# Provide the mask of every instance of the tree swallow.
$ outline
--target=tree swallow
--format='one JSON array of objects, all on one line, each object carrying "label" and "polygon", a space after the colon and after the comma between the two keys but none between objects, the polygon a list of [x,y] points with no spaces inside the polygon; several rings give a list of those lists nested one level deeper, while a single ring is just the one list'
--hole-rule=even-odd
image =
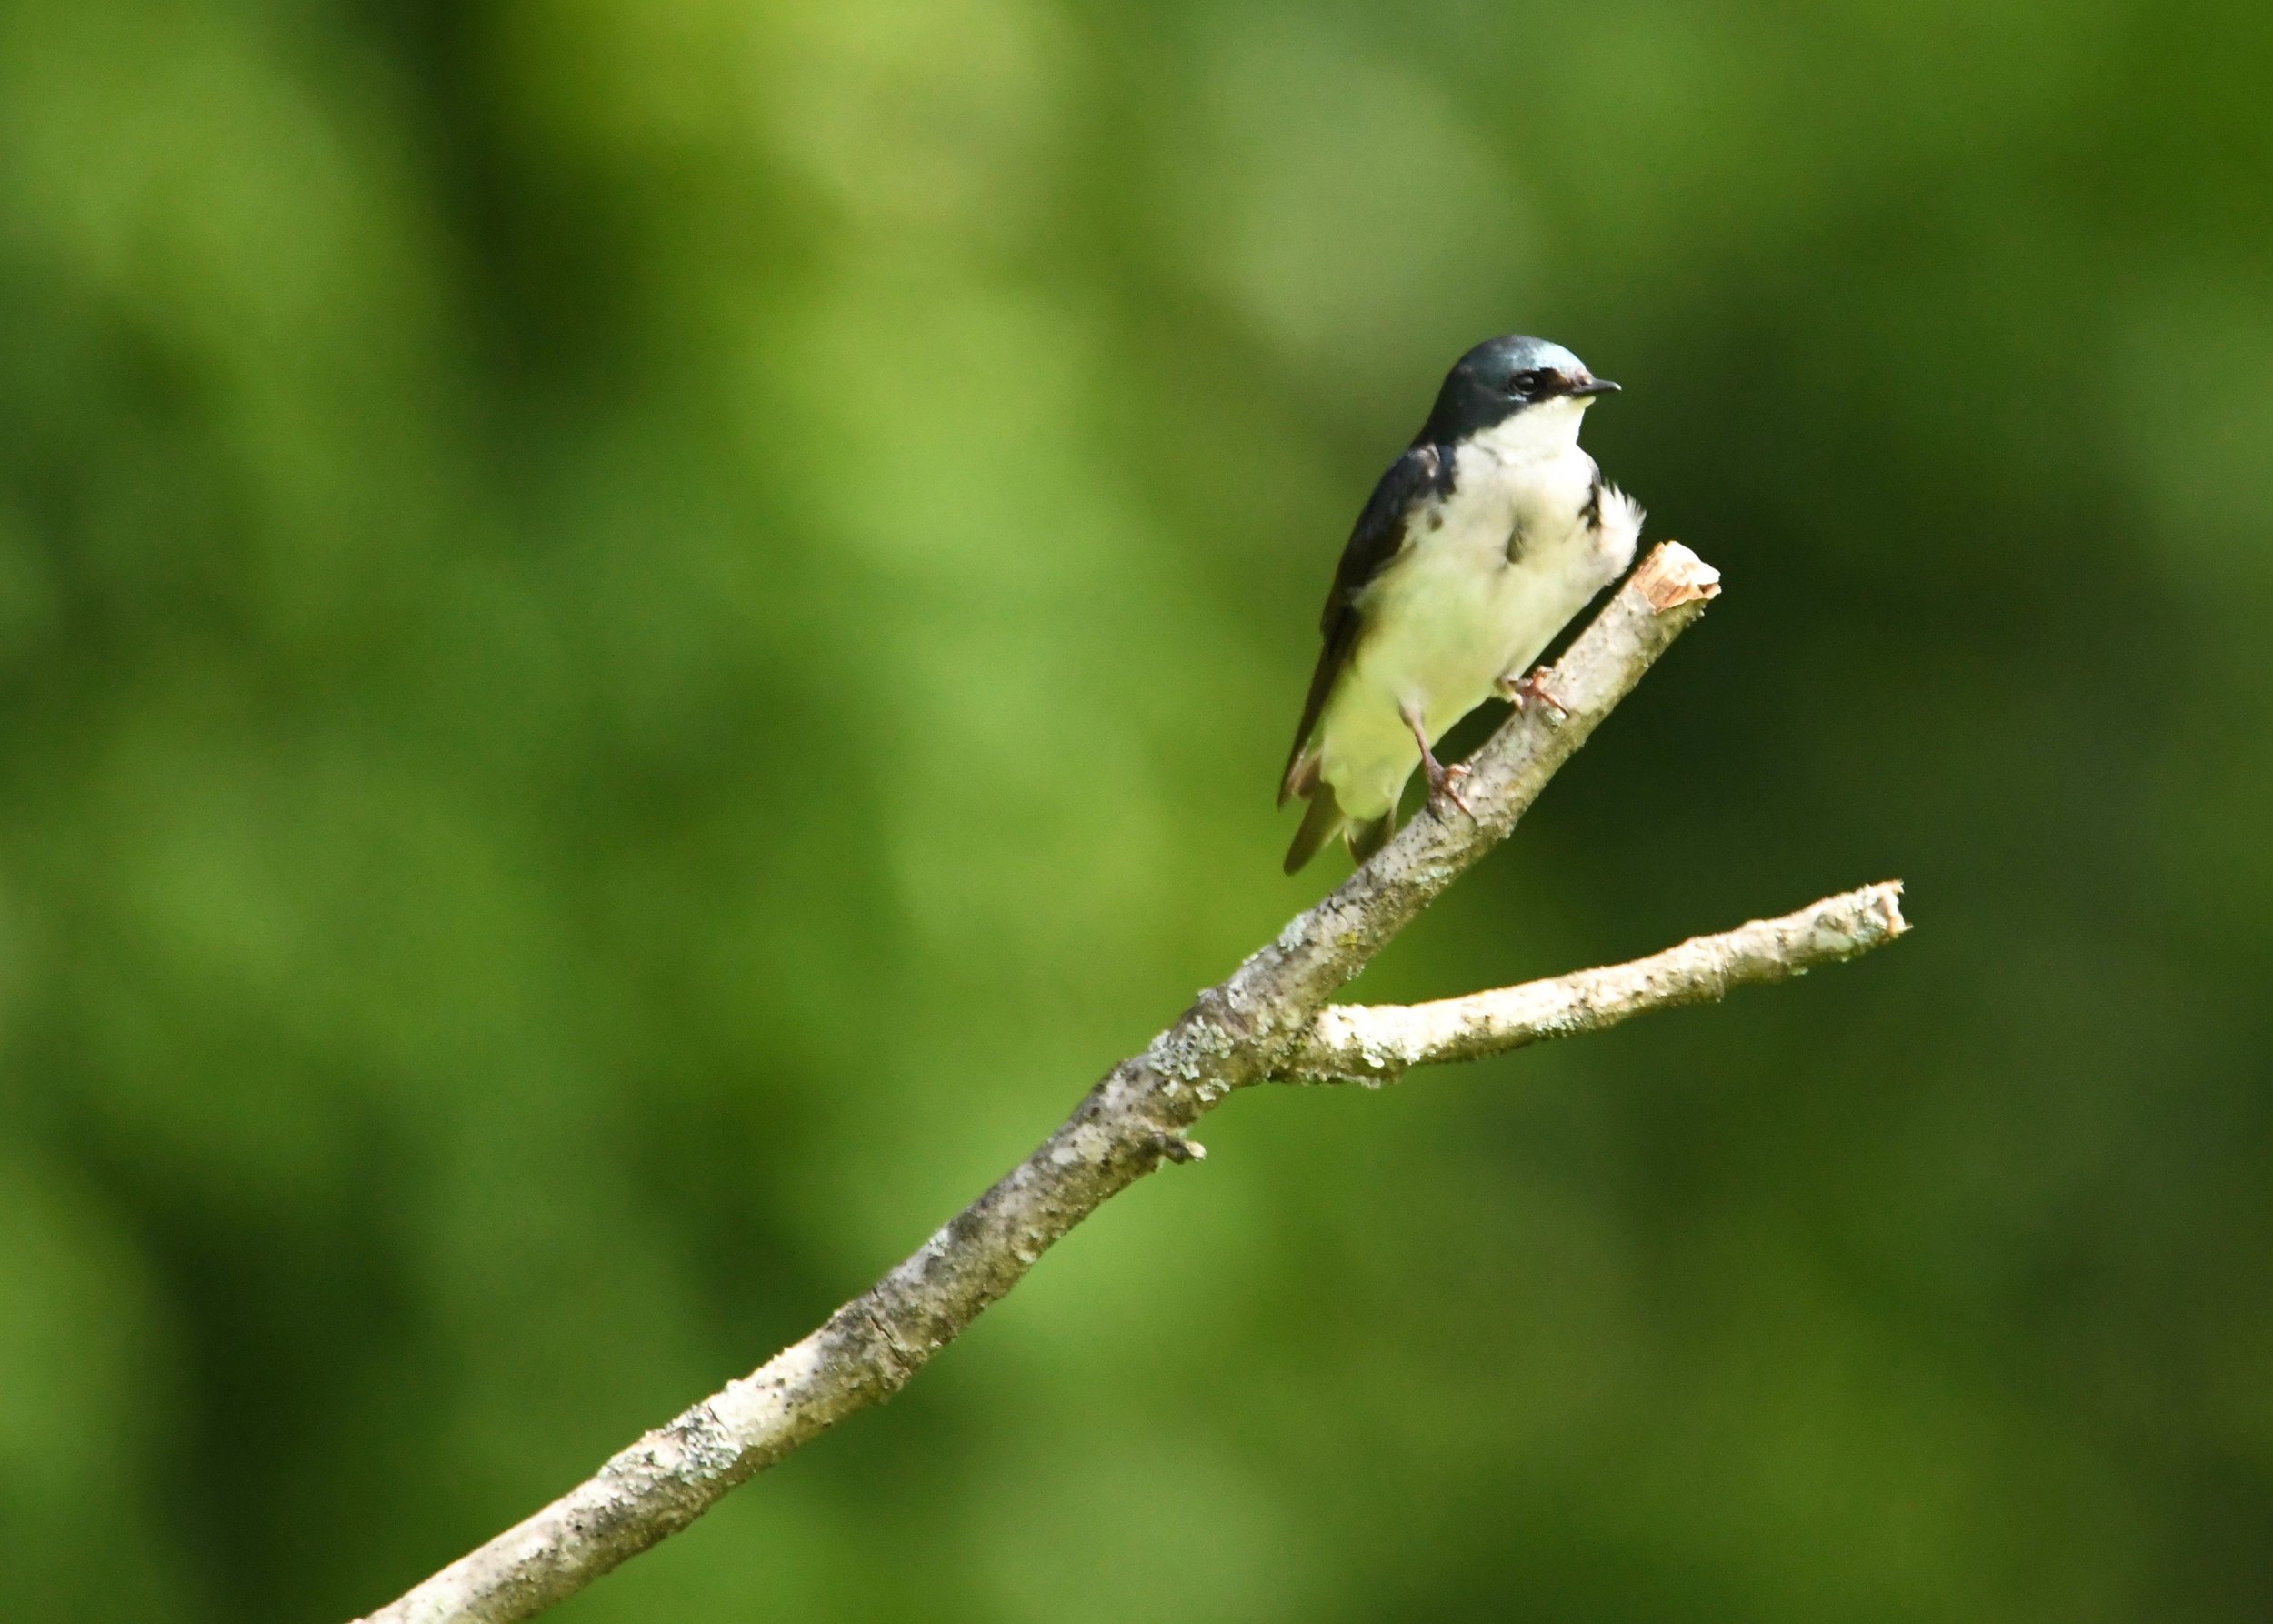
[{"label": "tree swallow", "polygon": [[1468,769],[1438,762],[1431,744],[1495,692],[1521,705],[1536,700],[1561,708],[1527,672],[1548,641],[1633,560],[1643,510],[1604,479],[1577,441],[1585,409],[1618,385],[1596,378],[1570,350],[1536,337],[1508,336],[1477,346],[1453,366],[1421,431],[1380,479],[1347,542],[1320,620],[1324,642],[1280,786],[1279,797],[1307,797],[1308,808],[1284,861],[1291,875],[1339,833],[1358,863],[1375,854],[1394,832],[1399,798],[1416,766],[1425,767],[1431,796],[1467,809],[1457,787]]}]

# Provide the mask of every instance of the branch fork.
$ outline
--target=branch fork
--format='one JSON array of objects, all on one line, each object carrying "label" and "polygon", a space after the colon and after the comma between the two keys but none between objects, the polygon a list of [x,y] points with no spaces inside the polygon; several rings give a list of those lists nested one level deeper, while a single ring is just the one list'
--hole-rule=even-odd
[{"label": "branch fork", "polygon": [[1329,1006],[1328,999],[1459,875],[1507,836],[1552,777],[1719,590],[1719,575],[1684,546],[1666,542],[1642,562],[1543,679],[1563,713],[1538,705],[1516,711],[1469,761],[1461,789],[1473,815],[1417,817],[1377,856],[1197,1000],[1142,1052],[1112,1068],[1047,1140],[906,1259],[809,1336],[609,1459],[592,1479],[423,1582],[358,1624],[501,1624],[535,1616],[695,1519],[729,1490],[852,1413],[889,1398],[1067,1232],[1115,1194],[1161,1166],[1205,1158],[1188,1130],[1235,1089],[1265,1083],[1384,1085],[1416,1066],[1474,1058],[1609,1026],[1646,1011],[1717,998],[1736,986],[1777,981],[1871,950],[1905,932],[1898,882],[1872,886],[1625,964],[1414,1007]]}]

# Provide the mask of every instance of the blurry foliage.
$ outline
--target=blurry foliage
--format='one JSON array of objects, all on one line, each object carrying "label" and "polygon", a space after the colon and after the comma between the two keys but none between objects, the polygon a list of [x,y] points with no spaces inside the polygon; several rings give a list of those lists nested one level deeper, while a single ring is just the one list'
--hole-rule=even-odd
[{"label": "blurry foliage", "polygon": [[1589,427],[1605,464],[1727,574],[1731,593],[1496,857],[1367,977],[1367,996],[1442,994],[1631,951],[1898,872],[1923,929],[1898,953],[1805,985],[1375,1096],[1255,1097],[1223,1114],[1207,1166],[1151,1180],[1082,1231],[915,1387],[566,1609],[569,1619],[2248,1620],[2273,1608],[2273,681],[2272,11],[2238,0],[1285,7],[712,0],[288,5],[273,0],[10,0],[0,27],[0,1615],[20,1620],[311,1619],[375,1605],[815,1322],[1026,1148],[1091,1079],[1313,894],[1281,879],[1270,790],[1347,519],[1459,347],[1504,328],[1551,333],[1628,387]]}]

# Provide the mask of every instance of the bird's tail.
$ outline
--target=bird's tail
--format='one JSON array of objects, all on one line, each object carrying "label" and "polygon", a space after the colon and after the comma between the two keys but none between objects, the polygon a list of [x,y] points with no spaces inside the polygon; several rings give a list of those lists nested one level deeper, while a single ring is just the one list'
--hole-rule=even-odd
[{"label": "bird's tail", "polygon": [[1284,860],[1284,871],[1290,875],[1301,869],[1322,847],[1338,835],[1346,835],[1354,860],[1362,864],[1384,847],[1396,830],[1395,806],[1377,818],[1362,822],[1349,821],[1339,805],[1331,784],[1317,780],[1310,788],[1305,816]]},{"label": "bird's tail", "polygon": [[1286,855],[1283,868],[1289,876],[1300,870],[1323,847],[1343,830],[1346,822],[1331,785],[1321,781],[1312,786],[1302,822]]}]

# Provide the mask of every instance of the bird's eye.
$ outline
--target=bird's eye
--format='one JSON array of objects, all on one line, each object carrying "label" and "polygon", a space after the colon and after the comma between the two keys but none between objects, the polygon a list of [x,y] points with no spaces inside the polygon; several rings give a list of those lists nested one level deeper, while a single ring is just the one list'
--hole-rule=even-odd
[{"label": "bird's eye", "polygon": [[1510,380],[1511,392],[1527,396],[1537,395],[1546,376],[1542,372],[1532,370],[1515,373]]}]

